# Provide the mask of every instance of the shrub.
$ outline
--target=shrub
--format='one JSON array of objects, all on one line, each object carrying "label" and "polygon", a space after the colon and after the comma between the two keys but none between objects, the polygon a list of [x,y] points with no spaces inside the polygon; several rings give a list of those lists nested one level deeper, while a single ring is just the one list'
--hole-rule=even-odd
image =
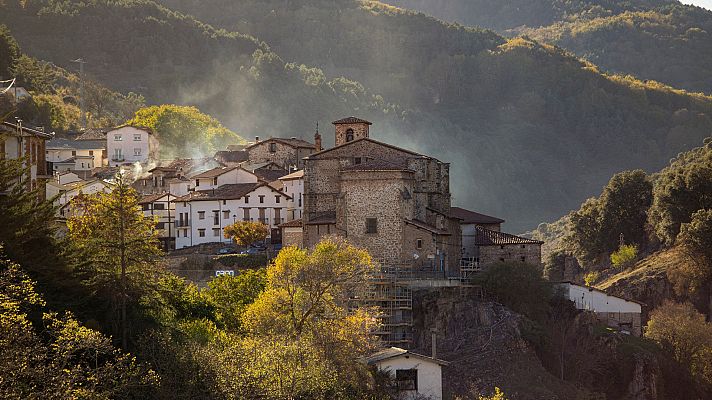
[{"label": "shrub", "polygon": [[596,271],[590,271],[584,275],[584,281],[585,285],[590,286],[591,286],[600,279],[600,272]]},{"label": "shrub", "polygon": [[621,245],[618,250],[612,253],[610,257],[612,263],[615,267],[620,268],[624,268],[630,266],[634,262],[637,257],[638,253],[638,247],[635,245]]}]

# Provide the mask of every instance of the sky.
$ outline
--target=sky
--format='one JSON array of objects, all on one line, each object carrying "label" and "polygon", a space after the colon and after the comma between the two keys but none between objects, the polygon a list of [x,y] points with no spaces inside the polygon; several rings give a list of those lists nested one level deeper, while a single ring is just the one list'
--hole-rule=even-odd
[{"label": "sky", "polygon": [[692,4],[712,10],[712,0],[681,0],[682,3],[687,4]]}]

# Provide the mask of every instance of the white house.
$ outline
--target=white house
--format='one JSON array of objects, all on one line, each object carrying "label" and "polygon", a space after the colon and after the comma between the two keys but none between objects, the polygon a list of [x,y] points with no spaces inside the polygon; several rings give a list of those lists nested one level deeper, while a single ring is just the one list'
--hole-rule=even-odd
[{"label": "white house", "polygon": [[258,176],[238,166],[232,167],[220,167],[214,168],[194,176],[191,179],[192,187],[197,191],[213,189],[229,184],[256,183],[259,181]]},{"label": "white house", "polygon": [[287,194],[292,198],[288,203],[287,208],[287,221],[302,218],[302,212],[303,206],[302,206],[304,190],[304,170],[299,170],[295,172],[279,178],[280,182],[282,182],[282,191]]},{"label": "white house", "polygon": [[168,193],[162,193],[158,194],[151,194],[143,196],[139,201],[139,203],[145,216],[157,219],[156,229],[159,234],[159,239],[161,242],[163,249],[167,251],[175,249],[175,244],[174,225],[176,213],[174,199],[177,197]]},{"label": "white house", "polygon": [[109,159],[109,166],[117,166],[131,164],[137,162],[144,163],[148,161],[157,159],[158,153],[158,143],[157,139],[151,130],[147,128],[130,126],[124,126],[108,131],[106,134],[107,151]]},{"label": "white house", "polygon": [[398,398],[404,400],[426,399],[439,400],[443,399],[442,380],[442,367],[449,365],[446,361],[422,355],[403,349],[395,347],[389,347],[366,358],[366,364],[376,366],[379,370],[386,371],[395,379],[399,391]]},{"label": "white house", "polygon": [[79,140],[72,140],[60,138],[55,138],[46,142],[46,161],[51,162],[53,172],[79,171],[85,177],[94,167],[101,167],[106,165],[106,161],[103,156],[105,151],[106,143],[102,141]]},{"label": "white house", "polygon": [[622,298],[608,294],[596,288],[575,284],[571,282],[561,282],[558,285],[561,290],[563,295],[574,303],[577,309],[594,312],[599,320],[611,327],[625,331],[640,337],[642,333],[641,320],[642,303],[632,300]]},{"label": "white house", "polygon": [[96,180],[87,181],[78,181],[65,184],[61,184],[54,180],[47,183],[47,194],[48,198],[58,196],[55,201],[55,205],[59,206],[58,214],[62,217],[69,217],[66,211],[72,199],[80,195],[91,195],[102,192],[107,194],[113,190],[113,185],[102,180]]},{"label": "white house", "polygon": [[[227,243],[231,240],[223,237],[223,228],[238,220],[247,221],[259,221],[271,227],[270,236],[274,241],[278,239],[279,231],[277,225],[281,224],[284,220],[286,206],[290,197],[282,192],[262,182],[240,183],[217,185],[225,174],[215,175],[211,174],[202,178],[194,177],[197,182],[194,190],[188,194],[175,199],[176,248],[178,249],[205,243]],[[239,174],[241,170],[233,170]]]},{"label": "white house", "polygon": [[[44,184],[45,180],[50,179],[51,175],[47,173],[47,164],[45,160],[45,148],[46,142],[52,138],[54,134],[49,134],[36,129],[32,129],[22,125],[20,120],[16,125],[8,122],[0,122],[0,159],[25,159],[24,163],[28,170],[28,175],[19,178],[26,183],[26,190],[34,190]],[[40,190],[41,195],[45,194],[45,190]]]}]

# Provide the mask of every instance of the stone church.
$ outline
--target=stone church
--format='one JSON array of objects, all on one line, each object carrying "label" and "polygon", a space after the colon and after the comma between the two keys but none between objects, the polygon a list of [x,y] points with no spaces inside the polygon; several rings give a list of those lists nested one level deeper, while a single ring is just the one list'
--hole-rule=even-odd
[{"label": "stone church", "polygon": [[[370,122],[353,117],[335,121],[335,146],[312,154],[304,159],[304,188],[303,245],[311,247],[326,235],[338,235],[346,238],[355,245],[368,249],[372,256],[384,267],[410,270],[415,274],[453,276],[459,273],[460,250],[461,242],[459,220],[450,216],[449,164],[434,158],[372,139],[369,134]],[[316,141],[320,146],[320,137],[317,132]]]}]

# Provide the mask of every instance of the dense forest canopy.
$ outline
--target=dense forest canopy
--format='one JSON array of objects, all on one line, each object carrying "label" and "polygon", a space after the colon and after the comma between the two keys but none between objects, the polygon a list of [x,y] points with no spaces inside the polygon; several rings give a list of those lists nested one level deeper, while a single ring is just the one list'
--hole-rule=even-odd
[{"label": "dense forest canopy", "polygon": [[[88,59],[87,72],[100,81],[124,92],[139,88],[149,101],[192,105],[220,120],[229,129],[246,137],[274,135],[310,138],[316,121],[329,121],[344,115],[358,115],[374,122],[373,137],[432,155],[452,164],[453,204],[504,217],[514,231],[556,218],[598,190],[613,172],[629,168],[658,169],[678,152],[695,145],[712,130],[712,100],[704,95],[693,95],[652,82],[644,83],[631,77],[603,75],[594,65],[579,60],[562,50],[526,39],[506,39],[493,32],[448,24],[426,16],[376,2],[295,0],[286,5],[272,1],[200,1],[166,0],[161,3],[179,13],[149,1],[98,2],[62,2],[35,0],[22,7],[15,1],[6,1],[0,22],[7,24],[25,51],[69,68],[67,54]],[[194,20],[193,15],[212,25]]]}]

